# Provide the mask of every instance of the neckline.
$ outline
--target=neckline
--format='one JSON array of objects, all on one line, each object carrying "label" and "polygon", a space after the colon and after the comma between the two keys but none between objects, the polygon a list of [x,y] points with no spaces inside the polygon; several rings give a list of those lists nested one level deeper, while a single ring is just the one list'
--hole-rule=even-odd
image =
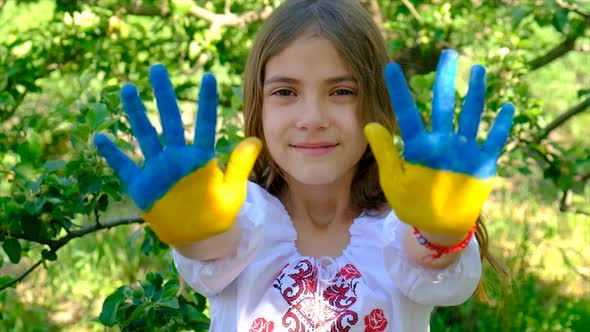
[{"label": "neckline", "polygon": [[[293,246],[294,252],[298,257],[311,260],[315,264],[319,261],[323,266],[322,260],[328,260],[332,262],[328,265],[324,265],[326,267],[334,265],[334,263],[338,263],[342,260],[344,256],[348,254],[352,247],[357,235],[354,229],[365,220],[368,213],[364,208],[359,215],[354,218],[348,229],[350,236],[348,244],[344,247],[339,255],[335,257],[332,257],[328,255],[316,256],[305,255],[300,252],[296,244],[298,233],[294,225],[291,217],[283,203],[275,196],[269,193],[272,198],[271,203],[276,206],[285,217],[285,226],[294,234],[294,238],[290,240],[291,245]],[[337,266],[342,264],[336,264]]]},{"label": "neckline", "polygon": [[387,216],[391,210],[386,211],[367,209],[363,209],[359,215],[353,219],[353,223],[349,226],[350,240],[347,246],[342,251],[340,255],[336,257],[324,256],[316,257],[302,254],[298,249],[295,242],[297,238],[298,234],[293,224],[291,217],[282,202],[275,196],[270,193],[264,188],[256,183],[250,182],[248,184],[254,186],[264,199],[265,203],[270,205],[271,210],[278,214],[273,222],[282,225],[288,229],[287,233],[291,233],[293,237],[288,239],[288,243],[293,246],[293,254],[301,258],[309,259],[314,261],[328,257],[335,262],[342,261],[344,256],[348,255],[352,248],[358,246],[361,241],[359,241],[359,227],[369,221],[374,220],[383,219],[379,216],[383,215],[383,217]]}]

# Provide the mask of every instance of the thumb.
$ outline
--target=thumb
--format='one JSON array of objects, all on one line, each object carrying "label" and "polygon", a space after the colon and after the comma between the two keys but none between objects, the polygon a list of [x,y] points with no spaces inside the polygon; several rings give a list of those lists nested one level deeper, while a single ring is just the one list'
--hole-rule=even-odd
[{"label": "thumb", "polygon": [[225,174],[225,182],[244,182],[248,180],[249,175],[262,148],[262,143],[257,137],[249,137],[245,139],[235,148],[230,157]]},{"label": "thumb", "polygon": [[393,138],[389,131],[383,126],[377,123],[370,123],[365,126],[364,131],[377,163],[379,170],[381,181],[383,183],[384,174],[391,179],[402,179],[403,174],[402,167],[402,163],[397,149],[393,143]]}]

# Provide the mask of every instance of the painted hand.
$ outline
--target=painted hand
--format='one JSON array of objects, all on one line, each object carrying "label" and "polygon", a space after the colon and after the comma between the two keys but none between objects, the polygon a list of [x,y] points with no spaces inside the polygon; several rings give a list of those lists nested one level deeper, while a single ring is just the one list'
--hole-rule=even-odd
[{"label": "painted hand", "polygon": [[165,147],[160,143],[156,131],[146,116],[144,106],[134,85],[126,85],[121,92],[123,105],[128,117],[134,135],[138,141],[145,158],[145,166],[141,170],[103,134],[96,134],[94,141],[99,152],[120,177],[134,202],[141,210],[142,215],[163,242],[173,245],[179,245],[201,240],[226,231],[231,227],[245,198],[247,179],[261,148],[261,142],[256,138],[247,138],[236,147],[231,156],[225,174],[221,171],[214,156],[215,136],[217,113],[217,92],[215,76],[208,74],[204,76],[200,91],[194,143],[191,147],[185,144],[183,128],[175,94],[166,70],[162,65],[155,65],[150,70],[150,80],[154,90],[162,124]]},{"label": "painted hand", "polygon": [[480,147],[475,140],[484,105],[485,83],[485,69],[479,65],[472,66],[468,92],[458,120],[458,133],[454,132],[454,87],[458,57],[455,51],[447,50],[442,53],[438,66],[433,91],[432,132],[426,131],[401,69],[397,63],[389,63],[384,72],[391,101],[399,126],[404,144],[404,161],[400,160],[391,135],[384,127],[376,123],[369,123],[364,130],[378,164],[381,185],[388,201],[400,219],[426,232],[458,236],[466,234],[476,221],[486,200],[492,189],[492,180],[495,175],[497,160],[511,130],[514,108],[509,102],[503,105],[485,142]]}]

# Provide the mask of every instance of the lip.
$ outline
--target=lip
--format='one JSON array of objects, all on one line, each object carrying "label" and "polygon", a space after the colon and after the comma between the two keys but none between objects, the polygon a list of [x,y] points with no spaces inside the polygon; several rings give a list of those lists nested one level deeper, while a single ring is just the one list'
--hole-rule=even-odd
[{"label": "lip", "polygon": [[338,143],[332,142],[301,142],[303,143],[299,143],[291,144],[291,146],[298,148],[320,148],[333,147],[337,145],[338,145]]},{"label": "lip", "polygon": [[325,155],[329,153],[339,145],[338,143],[330,142],[304,142],[302,143],[291,144],[290,146],[299,152],[306,156],[317,157]]}]

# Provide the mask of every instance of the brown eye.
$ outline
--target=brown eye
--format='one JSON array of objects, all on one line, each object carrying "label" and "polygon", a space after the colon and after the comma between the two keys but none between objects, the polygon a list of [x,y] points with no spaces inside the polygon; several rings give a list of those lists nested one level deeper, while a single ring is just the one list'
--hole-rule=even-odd
[{"label": "brown eye", "polygon": [[277,90],[272,92],[271,95],[282,96],[293,96],[295,95],[294,92],[288,89],[279,89]]},{"label": "brown eye", "polygon": [[341,96],[355,96],[358,94],[354,91],[349,89],[336,89],[332,94],[332,95]]}]

